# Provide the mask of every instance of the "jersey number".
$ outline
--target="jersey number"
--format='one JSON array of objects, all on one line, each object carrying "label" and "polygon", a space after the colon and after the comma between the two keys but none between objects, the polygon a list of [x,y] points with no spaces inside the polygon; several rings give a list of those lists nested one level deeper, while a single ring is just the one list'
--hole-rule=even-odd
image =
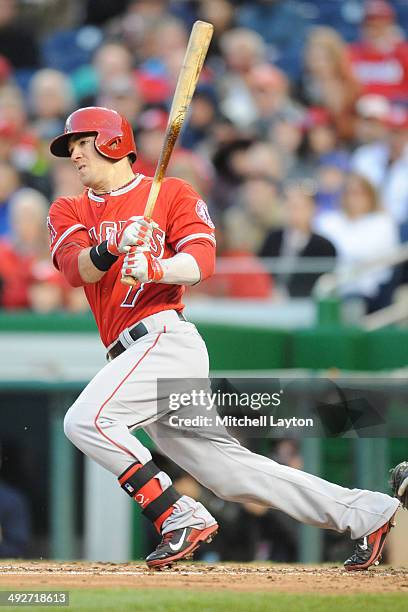
[{"label": "jersey number", "polygon": [[[163,256],[164,251],[165,237],[165,233],[159,228],[155,228],[153,231],[152,239],[150,247],[150,250],[153,256],[159,258]],[[139,296],[143,290],[146,283],[143,283],[134,287],[130,287],[120,307],[126,307],[130,308],[134,307]]]},{"label": "jersey number", "polygon": [[145,283],[141,283],[140,285],[130,287],[121,305],[121,307],[127,307],[131,308],[134,307],[137,300],[141,292],[143,291]]}]

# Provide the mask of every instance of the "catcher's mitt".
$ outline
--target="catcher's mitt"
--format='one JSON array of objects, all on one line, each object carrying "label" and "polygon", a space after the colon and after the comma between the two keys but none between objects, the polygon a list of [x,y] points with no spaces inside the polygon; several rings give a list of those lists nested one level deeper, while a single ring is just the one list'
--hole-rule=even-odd
[{"label": "catcher's mitt", "polygon": [[394,495],[399,499],[402,505],[406,509],[408,509],[408,461],[404,461],[399,464],[391,470],[390,486],[391,485]]}]

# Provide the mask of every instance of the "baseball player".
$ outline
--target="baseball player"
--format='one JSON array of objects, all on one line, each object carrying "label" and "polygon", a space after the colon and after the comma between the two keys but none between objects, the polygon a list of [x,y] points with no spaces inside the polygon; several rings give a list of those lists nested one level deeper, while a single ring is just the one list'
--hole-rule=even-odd
[{"label": "baseball player", "polygon": [[[168,475],[155,465],[149,452],[130,431],[143,427],[162,451],[200,482],[222,498],[237,502],[253,502],[282,510],[304,523],[349,533],[357,540],[354,555],[345,562],[348,569],[364,569],[377,562],[399,504],[408,505],[408,462],[401,464],[393,471],[393,485],[396,498],[377,492],[344,488],[250,452],[223,430],[200,435],[170,435],[168,424],[158,409],[157,379],[208,379],[209,367],[206,346],[193,324],[184,320],[182,300],[184,286],[195,284],[213,274],[215,258],[214,226],[202,199],[185,181],[175,178],[165,178],[156,205],[153,221],[142,217],[152,179],[132,171],[136,150],[132,129],[127,120],[110,108],[90,107],[77,110],[67,118],[64,134],[51,141],[50,152],[59,157],[70,157],[86,190],[80,196],[58,198],[51,206],[48,221],[53,262],[72,286],[83,286],[110,360],[87,386],[66,414],[64,425],[66,435],[80,450],[117,476],[119,484],[141,507],[145,516],[153,522],[163,539],[146,560],[149,567],[160,568],[191,556],[194,550],[214,536],[218,528],[216,521],[200,502],[177,492]],[[121,282],[122,276],[131,276],[139,282],[134,288]]]}]

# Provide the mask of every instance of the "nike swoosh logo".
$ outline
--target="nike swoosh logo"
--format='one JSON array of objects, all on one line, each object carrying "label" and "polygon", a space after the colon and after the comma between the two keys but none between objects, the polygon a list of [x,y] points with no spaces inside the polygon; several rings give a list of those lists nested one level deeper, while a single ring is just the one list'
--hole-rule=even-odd
[{"label": "nike swoosh logo", "polygon": [[172,544],[170,541],[169,545],[170,547],[173,552],[179,551],[184,541],[186,533],[186,528],[185,528],[182,533],[180,539],[177,544]]},{"label": "nike swoosh logo", "polygon": [[364,540],[364,544],[359,544],[360,549],[365,550],[369,549],[368,548],[367,538],[365,536]]}]

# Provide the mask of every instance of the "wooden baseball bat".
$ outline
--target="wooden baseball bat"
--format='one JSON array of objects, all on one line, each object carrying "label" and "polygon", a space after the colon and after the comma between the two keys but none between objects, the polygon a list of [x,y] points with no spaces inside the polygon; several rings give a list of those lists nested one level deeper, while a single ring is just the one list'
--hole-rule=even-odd
[{"label": "wooden baseball bat", "polygon": [[[143,215],[151,220],[160,189],[169,163],[170,158],[184,121],[198,81],[213,33],[213,25],[203,21],[196,21],[193,26],[177,83],[171,107],[163,144]],[[133,285],[140,284],[137,280],[130,276],[126,276],[121,279],[124,284]]]}]

